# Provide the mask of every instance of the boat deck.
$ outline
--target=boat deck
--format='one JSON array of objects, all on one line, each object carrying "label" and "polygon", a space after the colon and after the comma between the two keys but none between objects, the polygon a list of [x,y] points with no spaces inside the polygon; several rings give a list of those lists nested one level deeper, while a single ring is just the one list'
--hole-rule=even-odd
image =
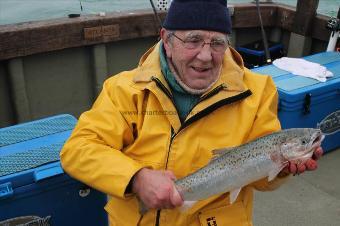
[{"label": "boat deck", "polygon": [[322,226],[335,226],[339,225],[340,219],[340,148],[334,151],[326,153],[319,161],[319,166],[317,170],[312,172],[307,172],[298,176],[293,177],[278,189],[272,192],[255,192],[254,213],[254,226]]}]

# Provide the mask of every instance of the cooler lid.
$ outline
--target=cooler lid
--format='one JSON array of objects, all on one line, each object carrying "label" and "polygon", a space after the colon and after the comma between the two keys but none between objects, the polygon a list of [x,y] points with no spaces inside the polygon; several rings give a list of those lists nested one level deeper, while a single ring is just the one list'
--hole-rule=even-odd
[{"label": "cooler lid", "polygon": [[0,148],[9,145],[45,136],[73,129],[77,121],[72,115],[66,114],[62,114],[60,115],[54,116],[42,119],[24,123],[8,127],[2,128],[0,130]]},{"label": "cooler lid", "polygon": [[273,65],[266,66],[258,68],[251,70],[258,73],[271,75],[278,89],[279,93],[280,101],[285,101],[291,103],[304,100],[306,94],[309,94],[313,96],[317,96],[322,95],[326,96],[333,95],[339,92],[340,82],[340,52],[325,52],[305,57],[303,58],[309,61],[321,64],[334,74],[333,78],[328,78],[326,82],[320,82],[314,79],[294,75],[286,71],[280,69]]},{"label": "cooler lid", "polygon": [[64,143],[70,135],[77,121],[72,115],[59,115],[44,119],[5,128],[0,130],[0,161],[1,165],[0,172],[0,185],[2,184],[11,183],[11,187],[13,188],[33,183],[48,177],[62,173],[64,173],[60,166],[59,159],[59,153]]}]

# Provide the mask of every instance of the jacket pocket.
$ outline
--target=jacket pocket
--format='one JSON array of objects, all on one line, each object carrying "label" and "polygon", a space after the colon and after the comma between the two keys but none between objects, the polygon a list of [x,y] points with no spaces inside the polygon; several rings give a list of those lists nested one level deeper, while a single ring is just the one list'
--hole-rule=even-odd
[{"label": "jacket pocket", "polygon": [[120,225],[129,226],[133,226],[137,225],[139,220],[140,220],[140,216],[138,213],[138,204],[137,199],[133,197],[129,197],[126,199],[122,199],[114,197],[112,197],[109,201],[105,207],[105,209],[108,213],[109,216],[110,226],[122,226]]},{"label": "jacket pocket", "polygon": [[243,202],[238,202],[231,205],[219,207],[217,208],[205,210],[201,211],[198,216],[199,217],[199,221],[201,226],[250,226],[251,224],[246,214],[246,210],[242,203]]}]

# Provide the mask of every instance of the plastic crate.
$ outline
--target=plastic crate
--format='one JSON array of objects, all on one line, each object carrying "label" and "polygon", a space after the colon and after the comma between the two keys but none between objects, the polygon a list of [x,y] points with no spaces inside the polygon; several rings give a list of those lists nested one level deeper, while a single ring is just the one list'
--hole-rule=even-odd
[{"label": "plastic crate", "polygon": [[72,115],[59,115],[39,120],[0,129],[0,225],[16,225],[18,224],[63,226],[86,225],[90,226],[97,225],[108,225],[107,215],[104,209],[107,200],[106,195],[87,186],[73,179],[63,172],[59,160],[59,153],[64,143],[70,135],[77,121]]},{"label": "plastic crate", "polygon": [[[245,45],[243,46],[236,47],[236,49],[241,55],[243,59],[244,63],[246,67],[251,69],[252,68],[262,66],[266,64],[266,57],[263,42],[261,39],[260,41],[256,41]],[[273,60],[284,56],[284,52],[283,45],[279,43],[269,42],[268,41],[268,45],[271,58]]]}]

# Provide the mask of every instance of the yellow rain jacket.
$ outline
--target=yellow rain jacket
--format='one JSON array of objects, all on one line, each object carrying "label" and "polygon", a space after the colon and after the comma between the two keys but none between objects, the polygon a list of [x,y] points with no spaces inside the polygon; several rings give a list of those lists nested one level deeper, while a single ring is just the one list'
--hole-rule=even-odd
[{"label": "yellow rain jacket", "polygon": [[142,217],[139,213],[139,205],[135,195],[124,193],[133,175],[144,166],[159,170],[172,170],[177,178],[181,178],[208,164],[212,156],[212,150],[227,147],[237,146],[280,129],[280,125],[277,116],[277,108],[278,94],[270,76],[256,74],[243,67],[243,62],[239,54],[230,47],[226,52],[220,77],[217,83],[201,97],[199,102],[192,110],[182,125],[172,101],[172,94],[161,72],[159,57],[159,43],[144,55],[136,69],[124,72],[110,78],[105,82],[101,93],[91,109],[82,114],[76,127],[61,153],[61,163],[66,172],[75,178],[109,195],[110,199],[105,208],[109,215],[110,225],[124,226],[141,225],[155,225],[157,217],[160,226],[217,225],[243,226],[252,224],[253,188],[261,190],[275,189],[283,180],[278,178],[269,183],[265,179],[243,188],[234,204],[229,205],[229,193],[213,197],[198,202],[188,211],[180,213],[180,209],[150,210]]}]

